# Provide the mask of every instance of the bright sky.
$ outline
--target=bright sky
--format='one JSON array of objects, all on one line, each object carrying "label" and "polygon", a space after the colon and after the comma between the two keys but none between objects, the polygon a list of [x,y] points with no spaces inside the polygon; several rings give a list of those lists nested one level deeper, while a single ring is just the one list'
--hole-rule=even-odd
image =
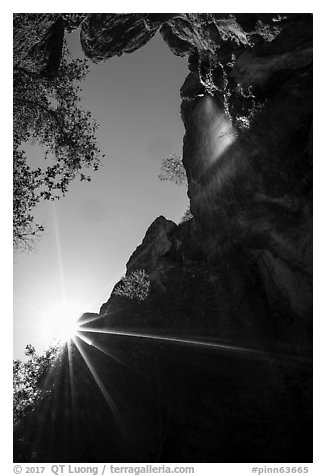
[{"label": "bright sky", "polygon": [[[36,211],[37,221],[45,224],[46,232],[38,243],[36,252],[16,254],[14,258],[14,359],[23,357],[26,344],[32,343],[39,352],[47,345],[46,337],[41,330],[47,318],[58,305],[64,291],[69,302],[85,311],[98,312],[101,304],[109,298],[112,287],[125,272],[125,265],[134,249],[140,244],[148,227],[157,216],[161,215],[178,222],[188,206],[186,188],[158,180],[161,159],[172,153],[181,154],[184,130],[179,111],[180,105],[179,90],[187,74],[186,59],[174,56],[158,33],[148,44],[134,53],[110,60],[98,65],[91,64],[91,70],[83,84],[83,107],[91,112],[100,125],[98,136],[100,148],[107,156],[99,172],[93,174],[92,183],[73,183],[66,197],[54,203],[42,203]],[[69,35],[69,43],[75,55],[83,56],[79,43],[79,32]],[[30,151],[37,157],[38,149],[30,147]]]}]

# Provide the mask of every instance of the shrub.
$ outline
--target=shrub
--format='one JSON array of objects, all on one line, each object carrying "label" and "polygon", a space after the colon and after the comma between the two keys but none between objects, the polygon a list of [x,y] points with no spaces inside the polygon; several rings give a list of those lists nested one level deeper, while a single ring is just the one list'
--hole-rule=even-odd
[{"label": "shrub", "polygon": [[192,219],[193,217],[193,216],[190,210],[190,206],[185,212],[180,221],[180,223],[183,223]]},{"label": "shrub", "polygon": [[181,157],[176,155],[177,154],[173,154],[168,157],[162,160],[161,169],[159,176],[160,181],[170,181],[178,185],[183,185],[187,183],[187,178],[185,169],[183,165]]},{"label": "shrub", "polygon": [[150,284],[149,276],[147,274],[144,269],[138,269],[122,278],[122,283],[116,286],[113,292],[114,295],[124,296],[129,298],[140,302],[145,300],[148,296],[149,292]]}]

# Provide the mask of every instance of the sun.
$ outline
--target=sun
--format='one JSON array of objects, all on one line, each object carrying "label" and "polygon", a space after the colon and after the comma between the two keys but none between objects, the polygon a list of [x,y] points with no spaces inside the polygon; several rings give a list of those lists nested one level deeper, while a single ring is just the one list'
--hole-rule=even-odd
[{"label": "sun", "polygon": [[44,315],[44,321],[42,326],[43,330],[43,338],[50,342],[51,341],[58,341],[61,343],[66,343],[76,335],[78,331],[78,320],[83,312],[81,306],[74,302],[63,301],[63,302],[52,306]]}]

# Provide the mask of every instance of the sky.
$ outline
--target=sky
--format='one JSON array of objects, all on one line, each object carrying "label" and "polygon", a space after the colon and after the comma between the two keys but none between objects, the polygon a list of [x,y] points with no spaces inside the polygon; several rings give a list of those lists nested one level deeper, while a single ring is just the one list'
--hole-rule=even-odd
[{"label": "sky", "polygon": [[[98,145],[106,156],[99,171],[92,173],[92,181],[88,183],[77,181],[71,184],[68,195],[54,203],[42,202],[35,211],[36,222],[45,224],[45,232],[36,246],[36,251],[14,254],[14,358],[23,358],[26,344],[34,345],[37,351],[43,351],[48,344],[50,322],[63,294],[78,312],[98,312],[100,307],[109,298],[113,285],[125,274],[125,266],[131,254],[141,242],[149,226],[159,214],[178,223],[188,206],[187,189],[168,182],[160,182],[158,176],[162,159],[173,153],[181,155],[184,130],[180,115],[180,103],[179,90],[187,74],[186,59],[174,56],[158,33],[146,45],[134,53],[117,57],[96,65],[90,62],[90,71],[82,85],[82,108],[90,111],[100,126],[98,130]],[[79,42],[79,30],[67,37],[73,56],[84,57]],[[24,149],[37,161],[40,157],[39,148],[35,145]]]}]

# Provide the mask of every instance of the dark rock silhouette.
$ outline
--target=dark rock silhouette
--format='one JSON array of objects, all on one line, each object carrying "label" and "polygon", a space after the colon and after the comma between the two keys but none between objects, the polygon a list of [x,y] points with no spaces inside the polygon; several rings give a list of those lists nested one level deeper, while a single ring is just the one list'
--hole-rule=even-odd
[{"label": "dark rock silhouette", "polygon": [[[50,376],[55,389],[51,398],[44,400],[37,412],[37,427],[31,421],[15,431],[20,442],[24,433],[29,442],[25,453],[42,462],[156,461],[221,462],[312,462],[312,370],[311,365],[312,291],[312,17],[308,14],[172,14],[168,15],[140,14],[91,14],[82,22],[81,41],[86,54],[96,61],[133,51],[146,43],[158,29],[174,54],[188,56],[190,73],[181,89],[181,112],[185,127],[183,154],[193,219],[179,225],[160,217],[151,226],[127,264],[127,274],[144,268],[151,282],[148,299],[140,303],[113,293],[97,315],[85,315],[81,322],[83,339],[64,353]],[[17,447],[17,460],[24,460],[21,443]],[[87,356],[90,368],[84,363],[83,356]]]},{"label": "dark rock silhouette", "polygon": [[165,19],[172,15],[166,14],[160,15],[150,14],[152,15],[142,14],[90,14],[84,22],[82,26],[81,39],[81,44],[86,55],[95,61],[100,61],[116,55],[120,56],[124,53],[131,53],[146,44],[155,34],[157,30]]},{"label": "dark rock silhouette", "polygon": [[14,68],[22,68],[29,72],[45,76],[51,77],[58,71],[60,64],[62,50],[64,31],[64,23],[60,14],[39,14],[35,13],[27,14],[14,14],[13,20],[14,22],[14,39],[13,43],[14,57]]}]

